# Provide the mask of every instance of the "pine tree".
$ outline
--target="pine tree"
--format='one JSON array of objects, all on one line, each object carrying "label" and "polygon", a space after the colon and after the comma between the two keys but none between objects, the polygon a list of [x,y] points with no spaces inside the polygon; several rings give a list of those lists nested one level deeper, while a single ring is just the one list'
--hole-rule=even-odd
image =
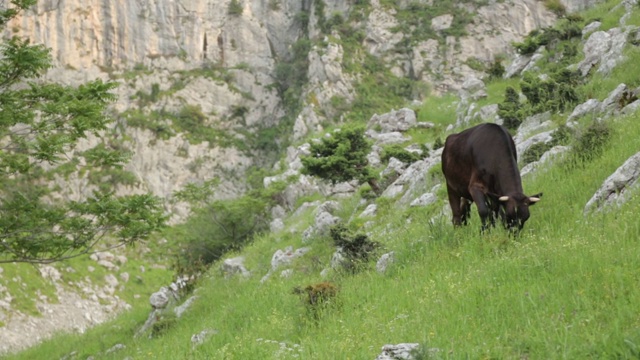
[{"label": "pine tree", "polygon": [[322,138],[320,142],[312,143],[310,149],[311,155],[302,158],[303,167],[303,173],[319,177],[334,183],[348,181],[356,179],[361,183],[367,182],[376,194],[380,195],[380,189],[377,183],[377,178],[368,163],[367,156],[371,149],[371,145],[364,136],[364,127],[344,127],[339,131],[335,132],[329,137]]},{"label": "pine tree", "polygon": [[[77,170],[104,169],[120,169],[128,156],[120,151],[113,150],[103,144],[84,153],[84,160],[66,157],[79,140],[91,134],[101,137],[111,120],[105,113],[107,105],[116,99],[112,91],[118,84],[96,80],[74,87],[44,81],[42,77],[53,63],[48,49],[43,45],[33,45],[27,40],[14,36],[0,45],[0,263],[13,262],[46,263],[70,258],[93,251],[98,243],[102,241],[102,248],[130,244],[147,237],[165,223],[160,200],[148,194],[117,197],[108,186],[102,186],[84,201],[72,201],[56,200],[49,185],[53,173],[67,166]],[[0,30],[4,30],[10,20],[35,4],[37,0],[12,0],[10,4],[0,11]],[[84,169],[79,164],[88,164]]]}]

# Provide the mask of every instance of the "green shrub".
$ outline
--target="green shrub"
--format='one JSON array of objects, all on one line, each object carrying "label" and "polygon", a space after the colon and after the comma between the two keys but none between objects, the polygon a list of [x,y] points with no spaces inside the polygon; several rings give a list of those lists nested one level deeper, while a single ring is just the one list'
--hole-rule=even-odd
[{"label": "green shrub", "polygon": [[152,325],[151,332],[151,337],[157,337],[162,335],[174,327],[177,323],[178,318],[173,311],[166,311],[159,315],[157,321]]},{"label": "green shrub", "polygon": [[591,124],[577,140],[576,144],[573,148],[573,153],[574,157],[584,162],[590,161],[601,155],[605,147],[608,143],[612,135],[612,129],[605,123],[596,121]]},{"label": "green shrub", "polygon": [[179,270],[185,275],[196,275],[230,251],[240,249],[252,239],[254,235],[266,229],[268,224],[267,202],[258,196],[246,195],[240,198],[231,200],[218,200],[202,208],[196,209],[186,223],[176,226],[168,236],[174,236],[180,247],[174,266],[175,270]]},{"label": "green shrub", "polygon": [[495,59],[491,64],[487,70],[487,72],[489,75],[490,79],[501,79],[503,76],[505,72],[505,68],[502,63],[501,59]]},{"label": "green shrub", "polygon": [[553,147],[552,142],[539,142],[541,143],[536,143],[529,147],[523,154],[521,160],[522,164],[528,164],[539,160],[543,154]]},{"label": "green shrub", "polygon": [[230,15],[237,16],[242,15],[243,11],[243,7],[242,3],[238,0],[231,0],[229,4],[228,10],[228,14]]},{"label": "green shrub", "polygon": [[505,91],[505,98],[503,102],[498,104],[498,115],[503,119],[503,123],[505,127],[512,130],[517,128],[521,124],[524,119],[524,113],[521,105],[519,100],[519,96],[514,87],[508,86]]},{"label": "green shrub", "polygon": [[433,150],[435,150],[444,147],[444,143],[441,137],[437,137],[433,144]]},{"label": "green shrub", "polygon": [[560,0],[544,0],[544,4],[546,8],[558,16],[562,16],[566,14],[566,8],[562,3]]},{"label": "green shrub", "polygon": [[360,233],[354,233],[341,224],[340,224],[330,228],[330,235],[333,240],[334,244],[342,249],[346,261],[344,265],[345,269],[351,272],[359,271],[360,267],[376,255],[376,251],[380,246],[379,242],[371,241],[366,234]]},{"label": "green shrub", "polygon": [[421,159],[423,156],[417,153],[408,151],[398,144],[384,146],[382,151],[381,160],[387,163],[391,157],[395,158],[405,163],[412,163]]}]

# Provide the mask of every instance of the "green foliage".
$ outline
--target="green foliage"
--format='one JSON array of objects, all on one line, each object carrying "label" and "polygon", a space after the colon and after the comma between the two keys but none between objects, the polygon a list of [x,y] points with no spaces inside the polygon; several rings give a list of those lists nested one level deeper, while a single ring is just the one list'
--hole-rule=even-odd
[{"label": "green foliage", "polygon": [[135,94],[138,96],[138,106],[141,107],[147,106],[148,104],[157,102],[159,98],[160,93],[160,89],[159,84],[155,83],[153,83],[151,88],[151,92],[147,93],[143,91],[139,91]]},{"label": "green foliage", "polygon": [[381,59],[369,54],[348,53],[345,51],[344,60],[347,71],[359,74],[360,79],[356,86],[356,98],[351,105],[350,113],[346,114],[347,119],[357,122],[361,122],[367,120],[376,113],[383,113],[392,108],[397,108],[406,103],[407,99],[421,98],[427,94],[428,88],[415,81],[408,78],[394,76]]},{"label": "green foliage", "polygon": [[429,154],[421,155],[415,152],[408,151],[399,144],[390,145],[384,146],[382,151],[381,158],[384,162],[388,162],[391,157],[395,158],[405,163],[412,163],[419,160]]},{"label": "green foliage", "polygon": [[255,234],[266,229],[268,224],[267,202],[260,198],[247,195],[233,200],[217,200],[205,206],[195,209],[193,214],[185,224],[179,225],[172,230],[173,236],[179,237],[180,251],[173,267],[185,275],[200,275],[203,270],[230,251],[237,251],[249,242]]},{"label": "green foliage", "polygon": [[[405,36],[403,41],[398,45],[401,51],[408,52],[413,46],[422,41],[430,39],[438,39],[442,40],[448,36],[462,37],[466,35],[466,27],[473,19],[472,15],[453,1],[440,1],[432,3],[411,2],[405,6],[399,6],[394,2],[387,3],[389,6],[394,7],[397,12],[396,17],[399,23],[392,31],[403,33]],[[432,19],[445,14],[453,15],[453,20],[451,26],[447,29],[443,30],[439,33],[433,30],[431,25]]]},{"label": "green foliage", "polygon": [[[91,134],[99,137],[112,121],[105,113],[106,106],[116,98],[112,91],[118,84],[97,80],[75,87],[46,82],[39,79],[51,65],[50,50],[41,45],[31,45],[28,40],[13,37],[4,41],[0,48],[0,135],[9,144],[0,151],[0,243],[0,262],[19,262],[46,263],[74,257],[90,252],[99,241],[109,239],[109,246],[120,246],[144,239],[163,226],[164,220],[160,200],[150,195],[115,197],[112,189],[105,187],[95,192],[85,201],[56,201],[51,198],[51,189],[44,185],[55,167],[70,162],[75,169],[81,162],[76,159],[66,159],[65,154],[74,148],[76,143]],[[115,149],[107,150],[102,144],[93,149],[74,156],[86,158],[88,165],[98,166],[105,172],[116,174],[129,155]],[[12,6],[0,12],[0,25],[4,24],[34,2],[17,0],[12,2]]]},{"label": "green foliage", "polygon": [[505,72],[505,68],[503,64],[502,63],[502,59],[498,58],[497,58],[491,64],[487,70],[488,75],[489,73],[490,80],[501,79],[503,76]]},{"label": "green foliage", "polygon": [[241,1],[239,0],[231,0],[228,6],[228,13],[229,15],[238,16],[242,15],[243,11],[243,5]]},{"label": "green foliage", "polygon": [[581,82],[579,72],[562,69],[550,75],[549,80],[543,80],[539,77],[529,73],[525,74],[520,84],[521,90],[526,97],[530,108],[529,113],[533,114],[547,111],[560,112],[569,109],[578,104],[581,99],[576,90],[577,85]]},{"label": "green foliage", "polygon": [[339,224],[330,229],[330,235],[333,240],[335,246],[341,248],[346,261],[343,265],[347,271],[355,272],[361,269],[363,264],[364,265],[376,255],[376,250],[380,248],[380,244],[374,241],[371,241],[367,235],[362,233],[357,232],[355,233],[343,225]]},{"label": "green foliage", "polygon": [[287,61],[278,62],[275,69],[276,88],[280,96],[283,100],[286,108],[290,110],[296,109],[299,105],[301,90],[303,86],[307,83],[308,55],[311,48],[311,42],[307,39],[303,38],[294,43],[292,47],[292,57]]},{"label": "green foliage", "polygon": [[514,88],[509,86],[505,91],[505,97],[503,102],[498,104],[498,114],[503,120],[503,125],[509,129],[515,129],[521,124],[524,119],[524,113],[519,98],[518,94]]},{"label": "green foliage", "polygon": [[526,97],[526,102],[521,103],[518,94],[515,89],[509,86],[505,91],[505,98],[503,102],[498,104],[499,109],[498,114],[504,121],[504,125],[508,128],[513,130],[517,128],[527,116],[548,111],[555,112],[562,112],[572,108],[583,100],[583,96],[576,90],[582,81],[578,72],[569,70],[565,68],[560,68],[552,73],[544,79],[537,75],[529,72],[525,73],[520,83],[520,87],[524,96]]},{"label": "green foliage", "polygon": [[273,11],[277,11],[281,9],[281,0],[269,0],[268,5],[269,10]]},{"label": "green foliage", "polygon": [[186,184],[182,189],[175,192],[174,195],[175,200],[187,202],[193,207],[202,208],[212,200],[215,194],[215,190],[221,181],[217,178],[213,178],[202,183],[203,184],[190,183]]},{"label": "green foliage", "polygon": [[441,137],[439,137],[434,141],[433,148],[435,150],[444,147],[444,143]]},{"label": "green foliage", "polygon": [[292,290],[294,294],[302,295],[305,307],[313,320],[318,321],[323,313],[329,309],[329,307],[335,303],[335,299],[339,289],[336,285],[330,282],[323,282],[309,285],[304,288],[296,287]]},{"label": "green foliage", "polygon": [[513,45],[519,53],[525,55],[532,54],[541,46],[546,46],[550,49],[554,49],[561,41],[565,41],[574,38],[580,38],[582,34],[581,18],[571,17],[561,20],[556,23],[555,27],[550,27],[539,30],[534,30],[528,34],[528,35],[522,43],[514,43]]},{"label": "green foliage", "polygon": [[380,190],[376,182],[376,177],[373,170],[368,164],[367,156],[371,148],[371,144],[364,136],[364,127],[346,126],[339,131],[332,133],[331,136],[324,137],[318,142],[312,142],[310,150],[312,155],[302,157],[303,168],[302,173],[318,177],[330,181],[334,184],[340,182],[349,181],[355,179],[362,183],[366,182],[370,184],[372,188],[377,194]]},{"label": "green foliage", "polygon": [[612,136],[612,130],[606,123],[595,121],[579,136],[576,143],[572,149],[572,153],[574,157],[583,162],[591,161],[602,154],[606,145],[608,144]]},{"label": "green foliage", "polygon": [[558,16],[564,16],[566,13],[566,8],[563,3],[559,0],[544,0],[544,4],[546,8],[554,13]]},{"label": "green foliage", "polygon": [[161,314],[151,328],[151,332],[150,336],[155,338],[164,334],[171,329],[177,325],[178,319],[176,315],[173,311],[166,311]]}]

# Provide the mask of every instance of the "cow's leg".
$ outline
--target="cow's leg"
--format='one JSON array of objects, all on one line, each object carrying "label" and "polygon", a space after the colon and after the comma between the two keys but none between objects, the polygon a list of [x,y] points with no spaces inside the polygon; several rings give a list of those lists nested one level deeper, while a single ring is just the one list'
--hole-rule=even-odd
[{"label": "cow's leg", "polygon": [[487,229],[489,225],[487,223],[487,219],[491,223],[490,217],[491,215],[491,211],[487,205],[486,198],[483,190],[479,187],[471,186],[469,190],[478,210],[479,215],[482,222],[482,229],[483,231]]},{"label": "cow's leg", "polygon": [[461,198],[460,204],[461,208],[461,224],[466,225],[468,221],[470,214],[471,207],[471,203],[468,199],[464,198]]},{"label": "cow's leg", "polygon": [[462,224],[462,220],[463,214],[461,206],[461,197],[447,185],[448,197],[453,216],[452,218],[452,222],[454,226],[458,226]]}]

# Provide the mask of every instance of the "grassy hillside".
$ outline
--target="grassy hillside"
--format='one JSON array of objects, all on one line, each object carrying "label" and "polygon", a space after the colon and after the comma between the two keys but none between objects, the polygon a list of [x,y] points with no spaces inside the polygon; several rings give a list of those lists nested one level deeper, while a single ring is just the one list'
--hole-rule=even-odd
[{"label": "grassy hillside", "polygon": [[[640,357],[640,226],[640,191],[636,191],[627,203],[604,212],[583,215],[584,205],[607,177],[630,156],[640,151],[640,113],[605,120],[613,132],[603,151],[586,161],[567,159],[523,178],[525,190],[529,194],[544,192],[542,200],[531,209],[532,215],[521,235],[515,238],[499,228],[481,236],[478,215],[474,206],[470,226],[454,229],[448,216],[440,216],[445,203],[444,189],[439,192],[441,202],[422,208],[400,208],[390,199],[368,200],[379,205],[373,225],[364,226],[365,219],[353,218],[368,205],[357,196],[342,200],[338,215],[354,229],[365,231],[381,246],[377,254],[394,251],[396,260],[383,275],[377,272],[370,261],[356,272],[331,271],[324,279],[319,272],[328,267],[335,248],[329,236],[315,238],[303,244],[302,233],[314,215],[310,211],[285,220],[286,230],[261,235],[241,251],[253,276],[225,278],[216,263],[201,281],[192,307],[179,320],[166,322],[155,338],[132,338],[150,312],[145,298],[131,310],[112,322],[96,327],[81,335],[63,335],[7,359],[58,359],[70,354],[69,359],[199,359],[375,359],[384,343],[420,342],[425,349],[440,349],[434,357],[449,359],[627,359]],[[622,81],[632,88],[640,86],[640,53],[635,46],[627,51],[627,60],[608,77],[595,76],[577,90],[584,96],[601,100]],[[270,270],[272,253],[288,246],[310,246],[312,250],[289,266],[295,271],[289,279],[275,275],[262,284],[260,278]],[[292,289],[319,283],[330,280],[339,290],[329,305],[318,308],[309,305]],[[453,122],[454,97],[427,100],[419,120],[435,119],[439,132]],[[506,85],[514,86],[514,80],[497,81],[488,86],[489,98],[501,101]],[[614,23],[606,16],[618,17],[622,14],[591,11],[584,18],[603,17],[603,24]],[[201,345],[192,345],[191,336],[207,329],[211,333]],[[426,131],[413,134],[415,139],[429,139],[446,134]],[[579,121],[578,128],[585,129],[595,120],[588,116]],[[563,123],[568,113],[552,115],[555,123]],[[106,354],[116,344],[124,344],[126,348]],[[640,9],[634,11],[629,21],[640,20]],[[600,8],[610,10],[612,1]]]}]

